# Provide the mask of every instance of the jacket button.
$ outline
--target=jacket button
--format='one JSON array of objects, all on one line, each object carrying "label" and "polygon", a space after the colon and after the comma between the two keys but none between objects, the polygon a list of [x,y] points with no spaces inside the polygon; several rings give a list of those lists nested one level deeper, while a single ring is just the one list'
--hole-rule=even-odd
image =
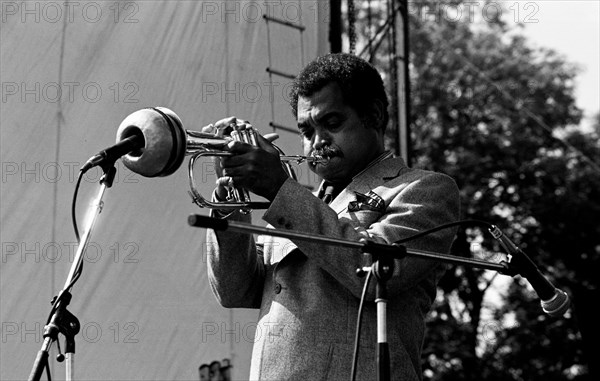
[{"label": "jacket button", "polygon": [[286,222],[284,217],[280,217],[277,221],[279,225],[284,225]]},{"label": "jacket button", "polygon": [[278,294],[281,292],[282,288],[281,284],[277,283],[274,286],[274,291],[277,295]]},{"label": "jacket button", "polygon": [[285,226],[286,229],[291,230],[293,226],[292,225],[291,223],[286,223]]}]

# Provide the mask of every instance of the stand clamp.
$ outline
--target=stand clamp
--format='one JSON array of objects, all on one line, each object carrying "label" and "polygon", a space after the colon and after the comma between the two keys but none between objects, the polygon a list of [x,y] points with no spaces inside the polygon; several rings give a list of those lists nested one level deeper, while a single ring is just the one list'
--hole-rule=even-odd
[{"label": "stand clamp", "polygon": [[[69,355],[75,353],[75,342],[74,337],[80,330],[80,324],[77,318],[70,312],[66,308],[70,302],[72,295],[67,291],[63,291],[58,298],[54,296],[53,305],[56,299],[60,298],[55,311],[52,316],[49,323],[45,326],[43,332],[44,342],[42,348],[38,353],[29,377],[29,381],[36,380],[40,380],[42,374],[44,370],[48,365],[49,351],[52,343],[56,341],[59,353],[56,358],[60,362],[64,361],[65,357],[60,351],[60,346],[58,338],[59,332],[65,336],[65,354]],[[70,373],[69,369],[66,371]]]}]

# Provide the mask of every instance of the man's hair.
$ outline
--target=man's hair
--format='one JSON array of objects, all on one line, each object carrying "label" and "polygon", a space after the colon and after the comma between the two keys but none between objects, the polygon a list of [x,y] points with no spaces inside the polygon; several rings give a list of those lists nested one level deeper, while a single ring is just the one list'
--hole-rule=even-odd
[{"label": "man's hair", "polygon": [[383,117],[379,125],[375,127],[385,131],[389,119],[388,108],[388,99],[382,79],[377,70],[366,61],[354,55],[343,53],[333,53],[319,57],[307,65],[294,80],[289,93],[293,116],[297,117],[299,96],[307,97],[312,95],[331,83],[337,83],[342,91],[344,103],[352,107],[367,126],[372,126],[375,122],[373,116],[373,107],[379,102],[382,108]]}]

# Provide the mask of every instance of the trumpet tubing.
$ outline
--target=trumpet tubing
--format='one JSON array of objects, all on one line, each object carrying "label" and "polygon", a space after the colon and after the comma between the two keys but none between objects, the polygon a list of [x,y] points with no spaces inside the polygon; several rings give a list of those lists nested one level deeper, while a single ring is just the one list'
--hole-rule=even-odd
[{"label": "trumpet tubing", "polygon": [[[224,157],[233,155],[225,150],[225,146],[234,139],[258,146],[256,132],[253,128],[233,131],[230,137],[223,137],[208,133],[184,129],[181,120],[172,110],[162,107],[154,107],[139,110],[131,114],[123,120],[118,129],[116,139],[117,143],[133,135],[143,134],[145,145],[141,149],[123,156],[122,160],[125,166],[134,172],[146,177],[160,177],[167,176],[175,172],[182,164],[185,156],[191,156],[189,163],[190,194],[194,202],[201,207],[221,209],[240,209],[244,210],[268,208],[269,203],[263,202],[251,202],[247,192],[242,189],[238,189],[234,198],[225,202],[212,202],[205,199],[197,189],[194,179],[194,164],[198,158],[206,156],[217,156]],[[296,176],[291,166],[292,163],[299,164],[305,162],[327,164],[329,159],[325,157],[315,156],[285,155],[280,148],[273,144],[274,148],[279,152],[282,165],[288,175],[296,180]]]},{"label": "trumpet tubing", "polygon": [[[187,138],[187,142],[186,155],[192,155],[209,151],[214,152],[220,152],[219,156],[231,156],[233,155],[223,150],[224,148],[229,142],[236,139],[224,137],[219,137],[213,134],[195,131],[193,130],[186,130]],[[322,156],[285,155],[277,146],[273,145],[280,153],[280,161],[298,164],[306,163],[317,163],[326,164],[329,160]],[[254,141],[248,144],[257,145],[256,141],[254,136]],[[252,129],[253,136],[256,132]]]}]

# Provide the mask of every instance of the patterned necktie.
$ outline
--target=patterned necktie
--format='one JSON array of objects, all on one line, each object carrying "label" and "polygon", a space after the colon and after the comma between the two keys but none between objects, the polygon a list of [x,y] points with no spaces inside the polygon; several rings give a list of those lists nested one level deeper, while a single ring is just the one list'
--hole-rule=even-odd
[{"label": "patterned necktie", "polygon": [[323,195],[322,193],[321,199],[327,204],[331,203],[337,196],[350,182],[340,183],[335,183],[324,181],[322,189]]},{"label": "patterned necktie", "polygon": [[326,204],[328,204],[333,200],[333,196],[335,189],[334,185],[331,183],[325,182],[323,185],[324,193],[322,199]]}]

